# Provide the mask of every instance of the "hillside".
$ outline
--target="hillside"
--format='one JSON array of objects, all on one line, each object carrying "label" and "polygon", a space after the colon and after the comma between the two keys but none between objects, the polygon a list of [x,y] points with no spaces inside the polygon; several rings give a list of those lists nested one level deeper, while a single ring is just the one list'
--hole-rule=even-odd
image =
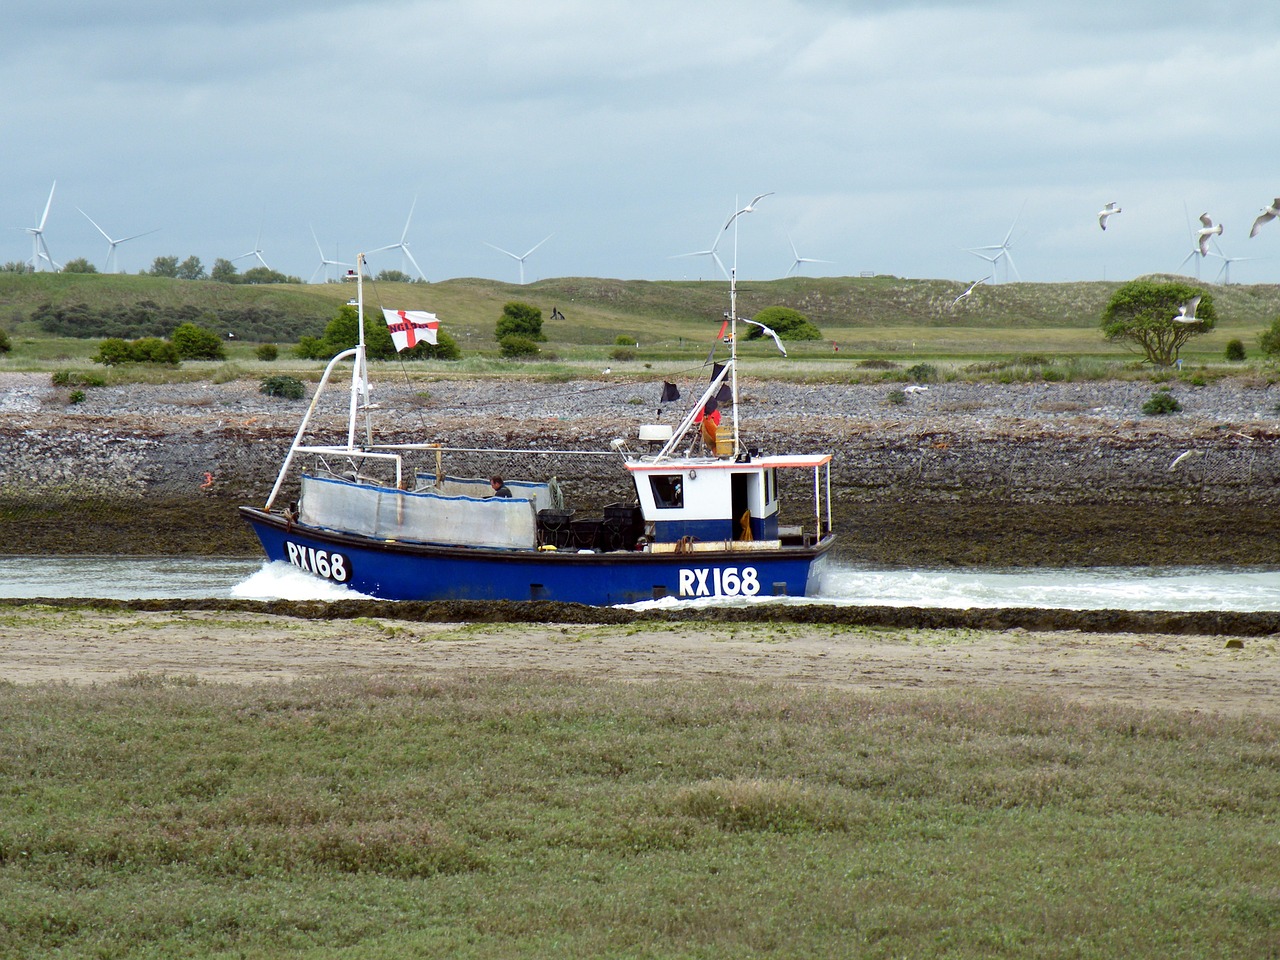
[{"label": "hillside", "polygon": [[[749,316],[768,306],[789,306],[809,316],[829,337],[852,336],[871,328],[908,328],[985,331],[1072,330],[1093,331],[1118,282],[980,285],[960,306],[951,305],[966,285],[958,282],[877,276],[744,281],[739,284],[739,314]],[[655,281],[578,278],[545,279],[522,286],[483,279],[463,278],[428,284],[365,283],[366,305],[435,311],[459,338],[488,339],[504,302],[521,299],[541,308],[548,319],[554,306],[566,319],[545,322],[549,339],[563,343],[611,344],[620,332],[645,340],[705,339],[709,324],[717,323],[728,305],[727,283],[716,281]],[[133,306],[146,300],[162,307],[187,306],[215,315],[252,306],[280,312],[318,331],[355,292],[353,284],[241,285],[126,275],[0,274],[0,328],[37,336],[28,319],[40,305],[82,304],[92,310]],[[1252,336],[1280,315],[1280,285],[1202,285],[1216,299],[1221,335]]]}]

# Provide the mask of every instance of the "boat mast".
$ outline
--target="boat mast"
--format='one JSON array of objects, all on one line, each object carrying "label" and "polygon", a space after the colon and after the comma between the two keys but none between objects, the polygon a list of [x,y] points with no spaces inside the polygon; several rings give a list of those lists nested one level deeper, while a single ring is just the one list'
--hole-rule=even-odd
[{"label": "boat mast", "polygon": [[367,359],[364,326],[363,286],[364,254],[359,252],[356,262],[357,282],[357,317],[358,337],[352,375],[348,430],[348,449],[355,449],[355,437],[357,425],[358,412],[363,405],[365,412],[365,422],[366,444],[372,444],[372,432],[369,391],[367,371]]}]

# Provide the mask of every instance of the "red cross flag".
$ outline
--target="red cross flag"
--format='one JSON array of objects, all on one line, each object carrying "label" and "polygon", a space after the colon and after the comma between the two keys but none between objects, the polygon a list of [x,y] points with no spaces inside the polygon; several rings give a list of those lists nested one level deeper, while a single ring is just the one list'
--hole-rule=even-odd
[{"label": "red cross flag", "polygon": [[382,308],[397,351],[414,348],[419,342],[425,341],[430,344],[436,344],[439,321],[433,313],[422,311],[391,310]]}]

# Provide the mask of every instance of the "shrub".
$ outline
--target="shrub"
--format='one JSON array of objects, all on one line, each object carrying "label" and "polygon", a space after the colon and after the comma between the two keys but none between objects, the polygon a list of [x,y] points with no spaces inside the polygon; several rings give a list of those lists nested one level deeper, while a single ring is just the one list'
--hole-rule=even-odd
[{"label": "shrub", "polygon": [[898,389],[894,389],[889,392],[886,397],[886,401],[890,404],[897,405],[905,404],[907,397],[905,391]]},{"label": "shrub", "polygon": [[1227,344],[1225,350],[1225,359],[1230,362],[1240,362],[1246,360],[1246,352],[1243,342],[1239,339],[1232,339]]},{"label": "shrub", "polygon": [[1167,388],[1160,388],[1142,406],[1142,412],[1149,415],[1164,415],[1177,412],[1182,409],[1181,405]]},{"label": "shrub", "polygon": [[536,356],[541,350],[536,342],[528,337],[515,334],[510,334],[500,339],[500,354],[505,358],[516,358]]},{"label": "shrub", "polygon": [[9,336],[4,330],[0,330],[0,354],[7,353],[12,349],[12,345]]},{"label": "shrub", "polygon": [[264,343],[259,345],[255,350],[255,354],[258,360],[266,362],[272,362],[278,359],[279,351],[277,345],[268,343]]},{"label": "shrub", "polygon": [[[823,338],[820,330],[806,316],[791,308],[775,306],[760,311],[753,319],[757,322],[770,328],[784,341],[819,340]],[[751,326],[746,339],[751,340],[763,336],[763,331],[758,326]]]},{"label": "shrub", "polygon": [[268,396],[289,399],[302,399],[305,395],[305,388],[301,380],[295,377],[283,375],[273,375],[262,380],[260,386],[260,392]]},{"label": "shrub", "polygon": [[505,304],[495,329],[495,337],[500,343],[509,336],[517,335],[532,341],[542,341],[546,339],[542,332],[542,310],[523,302],[513,301]]},{"label": "shrub", "polygon": [[135,362],[178,366],[182,360],[177,347],[173,342],[157,337],[146,337],[132,342],[129,346],[132,355],[131,359]]},{"label": "shrub", "polygon": [[610,354],[610,358],[616,361],[632,361],[637,359],[637,353],[635,349],[630,347],[623,347],[619,346],[612,350]]},{"label": "shrub", "polygon": [[1280,353],[1280,315],[1272,321],[1269,328],[1259,336],[1259,347],[1266,356],[1273,356]]},{"label": "shrub", "polygon": [[68,399],[69,404],[75,405],[83,402],[86,398],[84,391],[78,389],[70,392]]},{"label": "shrub", "polygon": [[91,359],[95,362],[107,366],[114,366],[131,361],[130,346],[127,340],[119,338],[108,338],[101,342],[97,353]]},{"label": "shrub", "polygon": [[51,377],[52,385],[60,387],[100,387],[106,385],[106,378],[100,374],[66,370],[54,371]]},{"label": "shrub", "polygon": [[913,381],[918,383],[935,381],[937,378],[937,370],[933,365],[925,363],[921,363],[908,368],[906,372],[908,377]]},{"label": "shrub", "polygon": [[190,322],[186,322],[178,326],[171,335],[170,339],[177,350],[180,358],[186,360],[216,360],[225,359],[225,352],[221,339],[216,333]]}]

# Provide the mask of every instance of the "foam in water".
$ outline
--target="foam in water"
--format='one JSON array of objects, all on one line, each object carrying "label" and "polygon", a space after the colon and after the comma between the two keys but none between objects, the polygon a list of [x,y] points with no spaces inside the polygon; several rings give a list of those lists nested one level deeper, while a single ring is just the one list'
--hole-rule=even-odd
[{"label": "foam in water", "polygon": [[245,599],[319,600],[370,599],[366,595],[312,575],[291,564],[281,561],[263,562],[261,569],[233,587],[230,596]]}]

